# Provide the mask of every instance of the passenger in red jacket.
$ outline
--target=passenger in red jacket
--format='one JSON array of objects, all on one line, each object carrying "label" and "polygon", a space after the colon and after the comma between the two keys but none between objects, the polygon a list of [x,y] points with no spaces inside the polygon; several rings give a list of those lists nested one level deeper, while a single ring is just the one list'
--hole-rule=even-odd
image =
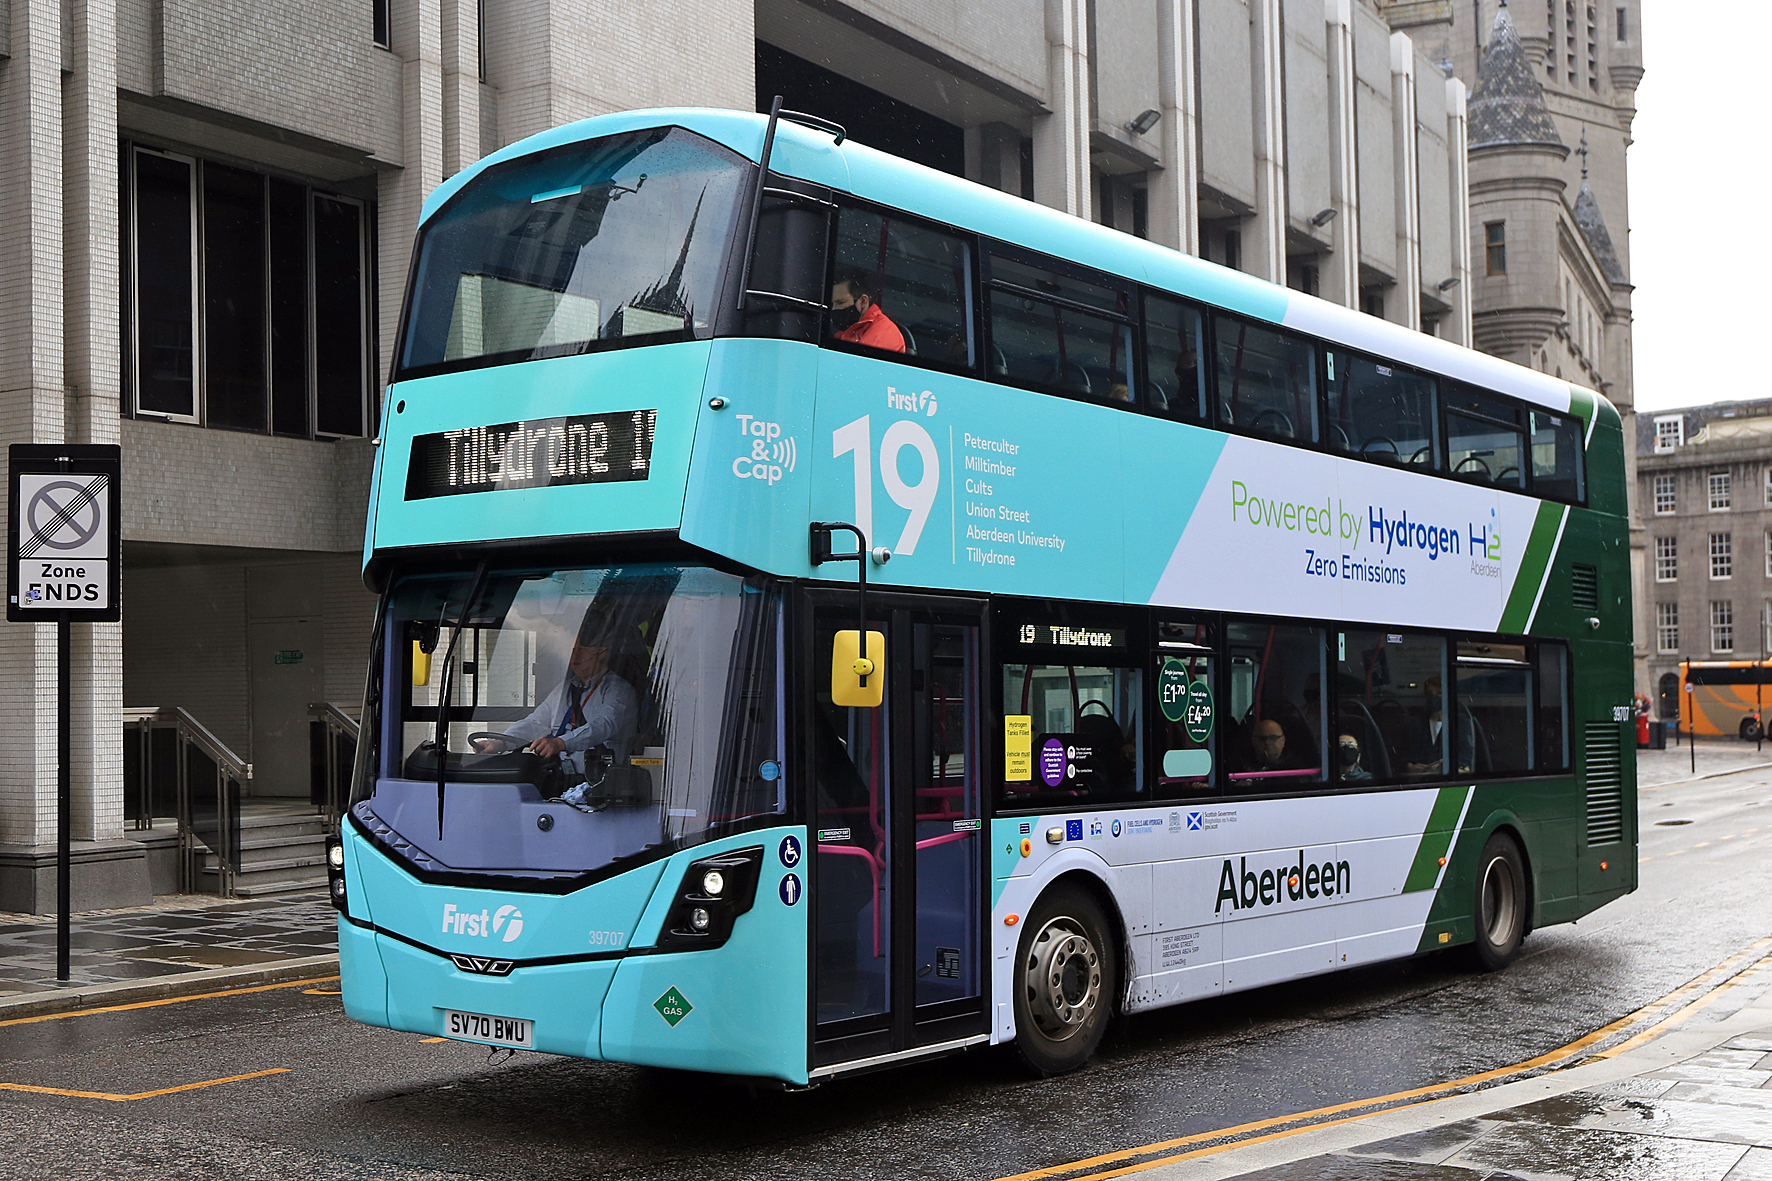
[{"label": "passenger in red jacket", "polygon": [[886,315],[879,305],[879,288],[873,277],[864,271],[854,270],[843,273],[833,285],[831,301],[831,321],[835,339],[887,351],[905,353],[905,342],[902,332]]}]

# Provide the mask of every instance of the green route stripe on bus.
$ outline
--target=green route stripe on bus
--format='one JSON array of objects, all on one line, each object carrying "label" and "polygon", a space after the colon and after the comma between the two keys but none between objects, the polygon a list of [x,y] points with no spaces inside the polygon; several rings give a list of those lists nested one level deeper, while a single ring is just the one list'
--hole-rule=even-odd
[{"label": "green route stripe on bus", "polygon": [[1506,605],[1502,614],[1498,630],[1505,633],[1525,633],[1534,615],[1541,589],[1548,575],[1563,523],[1568,510],[1566,506],[1547,502],[1541,502]]},{"label": "green route stripe on bus", "polygon": [[1440,878],[1440,858],[1447,857],[1456,833],[1456,826],[1465,804],[1467,789],[1463,787],[1444,787],[1439,790],[1426,825],[1413,863],[1403,888],[1404,893],[1433,889]]}]

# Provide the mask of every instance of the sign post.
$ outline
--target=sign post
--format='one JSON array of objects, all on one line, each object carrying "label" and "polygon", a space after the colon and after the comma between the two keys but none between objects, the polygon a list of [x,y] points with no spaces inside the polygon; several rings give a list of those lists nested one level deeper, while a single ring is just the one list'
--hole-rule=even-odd
[{"label": "sign post", "polygon": [[71,707],[70,634],[72,621],[113,622],[120,620],[120,448],[115,445],[58,445],[12,444],[9,449],[8,594],[7,617],[10,622],[54,622],[57,626],[58,735],[57,942],[57,980],[70,979],[71,841]]}]

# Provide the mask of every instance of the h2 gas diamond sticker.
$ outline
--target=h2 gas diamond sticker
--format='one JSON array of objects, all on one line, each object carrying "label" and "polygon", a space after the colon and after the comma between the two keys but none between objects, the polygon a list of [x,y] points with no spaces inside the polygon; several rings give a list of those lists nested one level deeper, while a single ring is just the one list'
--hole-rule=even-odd
[{"label": "h2 gas diamond sticker", "polygon": [[673,1027],[686,1017],[693,1007],[686,997],[674,985],[652,1004],[669,1025]]}]

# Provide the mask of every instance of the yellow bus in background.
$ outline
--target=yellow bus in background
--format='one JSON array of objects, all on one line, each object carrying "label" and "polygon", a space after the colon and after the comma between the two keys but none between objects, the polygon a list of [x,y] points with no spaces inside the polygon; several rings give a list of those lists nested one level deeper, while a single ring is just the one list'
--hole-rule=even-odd
[{"label": "yellow bus in background", "polygon": [[1722,736],[1733,733],[1745,740],[1757,740],[1761,735],[1763,703],[1772,703],[1772,664],[1762,661],[1681,661],[1679,726],[1684,733],[1702,736]]}]

